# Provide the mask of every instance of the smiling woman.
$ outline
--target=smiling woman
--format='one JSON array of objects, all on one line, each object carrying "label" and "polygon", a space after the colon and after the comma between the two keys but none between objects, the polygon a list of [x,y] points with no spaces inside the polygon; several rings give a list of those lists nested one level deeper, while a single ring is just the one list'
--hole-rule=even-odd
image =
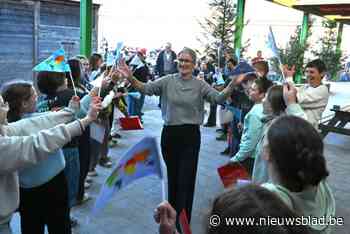
[{"label": "smiling woman", "polygon": [[147,95],[152,95],[161,96],[161,108],[164,125],[161,136],[161,147],[163,157],[167,166],[168,184],[168,199],[170,203],[176,210],[179,215],[184,208],[190,220],[196,180],[197,169],[201,138],[200,131],[200,126],[203,122],[204,116],[204,102],[205,100],[211,103],[223,103],[231,93],[234,86],[239,79],[234,79],[222,92],[218,92],[207,83],[192,76],[196,61],[196,54],[191,48],[185,48],[178,53],[178,69],[179,73],[167,75],[153,82],[143,83],[134,78],[131,70],[123,61],[119,64],[118,69],[119,75],[128,79],[132,86],[141,92]]}]

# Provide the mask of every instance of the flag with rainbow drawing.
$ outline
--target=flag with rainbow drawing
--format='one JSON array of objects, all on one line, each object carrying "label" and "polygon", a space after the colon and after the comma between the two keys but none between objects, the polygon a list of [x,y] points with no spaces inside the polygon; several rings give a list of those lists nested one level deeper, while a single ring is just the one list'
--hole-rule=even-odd
[{"label": "flag with rainbow drawing", "polygon": [[110,174],[107,178],[101,189],[99,194],[96,200],[92,213],[95,214],[106,206],[107,204],[116,193],[135,181],[141,178],[152,175],[156,175],[163,181],[164,175],[163,177],[162,162],[161,157],[157,145],[157,140],[153,137],[145,137],[139,142],[130,149],[127,152],[120,160],[117,165]]},{"label": "flag with rainbow drawing", "polygon": [[67,62],[65,54],[65,52],[62,48],[57,50],[54,53],[42,62],[36,65],[33,69],[33,71],[40,72],[40,71],[57,72],[70,72],[70,68],[68,63]]}]

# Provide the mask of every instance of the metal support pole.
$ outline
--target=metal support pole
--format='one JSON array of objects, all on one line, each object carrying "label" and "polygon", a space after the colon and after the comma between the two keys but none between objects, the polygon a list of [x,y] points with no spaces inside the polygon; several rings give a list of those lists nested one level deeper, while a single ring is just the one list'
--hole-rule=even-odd
[{"label": "metal support pole", "polygon": [[342,35],[343,33],[343,25],[344,27],[343,23],[339,23],[338,29],[337,38],[336,50],[337,54],[341,52]]},{"label": "metal support pole", "polygon": [[242,38],[244,23],[244,14],[245,4],[245,0],[238,0],[237,3],[237,15],[235,27],[234,42],[234,46],[235,54],[238,60],[241,56],[242,42]]},{"label": "metal support pole", "polygon": [[[300,47],[305,48],[308,36],[309,26],[309,14],[305,12],[304,12],[302,24],[302,27],[300,31],[299,39]],[[295,77],[295,81],[297,84],[301,83],[302,77],[302,72],[299,72]]]},{"label": "metal support pole", "polygon": [[92,41],[92,18],[93,14],[92,7],[92,0],[81,0],[80,3],[80,53],[88,57],[91,55]]}]

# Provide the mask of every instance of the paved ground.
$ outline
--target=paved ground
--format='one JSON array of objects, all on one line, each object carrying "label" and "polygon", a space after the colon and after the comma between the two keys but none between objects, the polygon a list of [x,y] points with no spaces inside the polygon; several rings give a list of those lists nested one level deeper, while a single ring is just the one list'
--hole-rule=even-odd
[{"label": "paved ground", "polygon": [[[161,187],[159,181],[156,177],[149,177],[140,180],[131,185],[114,197],[111,203],[103,211],[99,216],[93,218],[88,221],[87,217],[93,203],[93,200],[82,206],[73,210],[74,215],[78,217],[80,221],[79,227],[74,229],[74,233],[85,234],[100,234],[119,233],[124,234],[147,233],[157,233],[157,227],[154,223],[152,216],[153,210],[161,200]],[[227,162],[228,158],[218,154],[225,148],[225,143],[214,140],[216,136],[215,128],[202,128],[202,140],[194,206],[193,210],[192,225],[193,233],[196,234],[204,233],[205,220],[204,218],[210,204],[215,196],[224,190],[222,185],[217,175],[216,169]],[[350,176],[350,137],[331,134],[325,140],[325,153],[330,173],[329,183],[332,188],[335,195],[337,206],[337,216],[344,217],[345,222],[344,226],[335,228],[334,233],[341,234],[350,234],[350,186],[348,182],[348,176]],[[116,161],[121,157],[126,150],[145,135],[149,135],[156,136],[159,140],[162,124],[160,112],[155,106],[156,102],[152,99],[149,99],[145,110],[144,123],[145,130],[141,131],[131,131],[122,133],[123,137],[117,147],[111,150],[112,158]],[[346,88],[336,85],[331,89],[334,93],[331,98],[329,106],[336,104],[345,105],[345,101],[350,105],[350,94],[346,93],[349,87]],[[99,175],[94,181],[93,186],[89,189],[89,193],[94,197],[96,197],[100,187],[106,177],[111,169],[98,168]],[[17,215],[11,223],[12,227],[19,233],[19,218]]]}]

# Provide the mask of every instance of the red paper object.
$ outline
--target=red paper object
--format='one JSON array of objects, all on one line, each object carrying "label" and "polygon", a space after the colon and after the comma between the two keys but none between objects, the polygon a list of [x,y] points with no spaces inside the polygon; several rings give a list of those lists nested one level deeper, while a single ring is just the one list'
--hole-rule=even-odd
[{"label": "red paper object", "polygon": [[179,220],[180,226],[182,230],[181,229],[181,233],[186,234],[192,234],[191,229],[189,225],[188,220],[185,209],[183,209],[180,214],[179,216]]},{"label": "red paper object", "polygon": [[247,171],[243,166],[238,163],[233,163],[235,164],[228,164],[218,168],[218,173],[225,188],[235,184],[236,183],[238,179],[249,179],[249,175]]},{"label": "red paper object", "polygon": [[138,116],[130,116],[128,117],[123,117],[118,120],[120,120],[120,124],[123,130],[136,130],[143,129],[142,123],[141,122]]}]

